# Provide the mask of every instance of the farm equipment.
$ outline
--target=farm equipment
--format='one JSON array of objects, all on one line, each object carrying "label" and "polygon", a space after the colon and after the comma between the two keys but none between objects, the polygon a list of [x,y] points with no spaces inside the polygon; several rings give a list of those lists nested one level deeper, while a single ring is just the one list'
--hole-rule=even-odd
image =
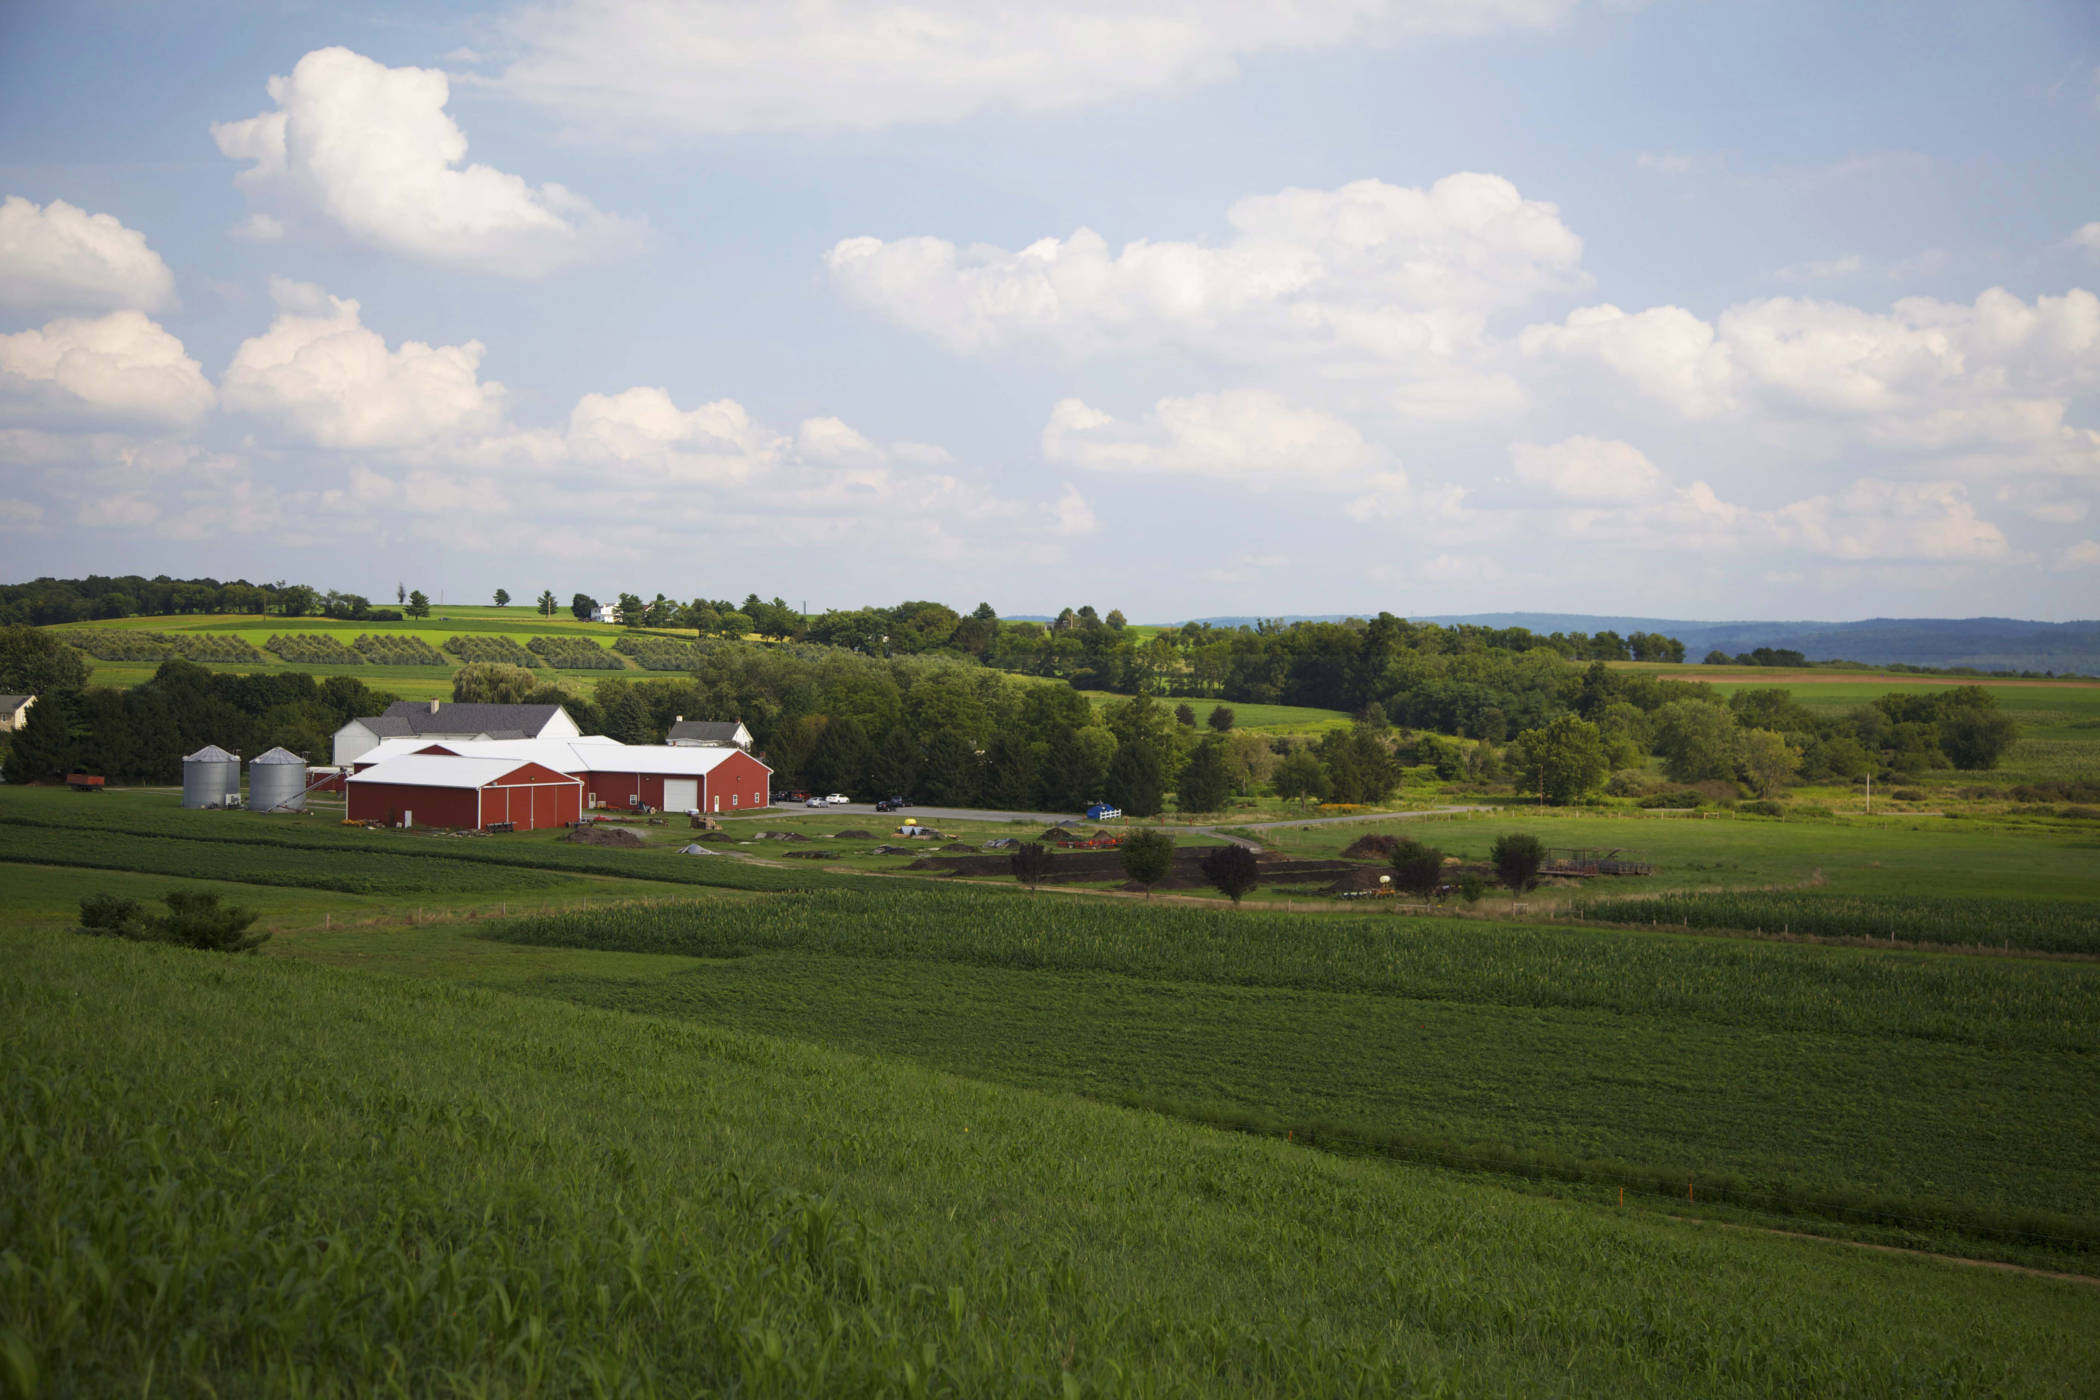
[{"label": "farm equipment", "polygon": [[1655,874],[1656,867],[1651,864],[1623,859],[1623,848],[1606,849],[1568,848],[1549,850],[1547,862],[1537,872],[1543,877],[1586,878],[1600,876],[1643,876]]},{"label": "farm equipment", "polygon": [[98,793],[104,791],[105,781],[104,776],[81,773],[69,773],[65,780],[67,787],[74,792]]}]

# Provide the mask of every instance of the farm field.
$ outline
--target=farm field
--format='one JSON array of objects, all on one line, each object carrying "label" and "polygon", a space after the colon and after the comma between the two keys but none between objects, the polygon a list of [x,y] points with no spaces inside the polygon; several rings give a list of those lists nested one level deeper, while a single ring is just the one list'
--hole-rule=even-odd
[{"label": "farm field", "polygon": [[[1529,1389],[1546,1367],[1569,1393],[1773,1393],[1788,1376],[1855,1377],[1857,1393],[1907,1393],[1921,1374],[1962,1391],[2075,1394],[2100,1324],[2100,1287],[1864,1252],[1840,1240],[1900,1245],[2100,1277],[2100,1120],[2088,1068],[2100,1048],[2100,963],[1792,944],[1639,928],[1397,915],[1333,901],[1322,916],[832,872],[899,870],[835,835],[888,823],[797,809],[731,823],[723,834],[640,826],[644,849],[580,847],[548,832],[468,839],[343,827],[330,818],[181,811],[172,792],[0,788],[0,1014],[34,1029],[5,1059],[14,1120],[37,1133],[36,1179],[0,1208],[54,1220],[6,1307],[57,1389],[103,1390],[147,1365],[238,1389],[297,1355],[351,1389],[407,1359],[520,1386],[501,1341],[529,1323],[615,1374],[705,1377],[735,1359],[748,1394],[808,1385],[833,1313],[913,1344],[850,1346],[822,1364],[943,1376],[953,1393],[1099,1391],[1345,1393],[1435,1377],[1453,1394]],[[1985,896],[2017,884],[2043,924],[2091,917],[2097,883],[2076,826],[1532,817],[1554,846],[1627,830],[1667,834],[1666,880],[1761,884],[1813,853],[1844,897]],[[128,1275],[78,1319],[42,1302],[87,1241],[108,1258],[181,1227],[152,1172],[258,1184],[184,1211],[199,1246],[197,1300],[258,1296],[276,1345],[180,1347],[188,1313],[148,1313],[144,1276]],[[258,909],[273,939],[248,960],[99,942],[67,933],[79,896],[100,889],[148,901],[179,884]],[[1402,829],[1455,849],[1521,823],[1504,815],[1383,828],[1375,820],[1260,834],[1332,849],[1369,830]],[[1698,1343],[1686,1353],[1654,1331],[1661,1299]],[[403,1306],[435,1288],[471,1326]],[[705,1284],[671,1263],[707,1238]],[[92,1324],[133,1350],[62,1344]],[[811,842],[736,842],[760,829],[803,829]],[[366,1144],[322,1159],[295,1146],[321,1138]],[[958,821],[968,841],[1036,830]],[[1829,1236],[1824,1243],[1729,1229],[1730,1223]],[[627,1261],[608,1315],[596,1288]],[[1923,1329],[1934,1307],[1971,1323]],[[695,838],[730,854],[677,856]]]},{"label": "farm field", "polygon": [[[18,1263],[0,1281],[13,1369],[55,1393],[135,1390],[149,1373],[170,1390],[372,1392],[436,1375],[476,1391],[569,1390],[591,1376],[604,1391],[887,1394],[1612,1394],[2075,1394],[2100,1362],[2100,1290],[2078,1284],[1726,1230],[1525,1195],[1403,1165],[1353,1161],[1099,1105],[747,1033],[275,958],[235,959],[4,931],[0,1008],[19,1030],[0,1069],[17,1172],[0,1205]],[[171,1294],[129,1260],[181,1257],[185,1288]],[[207,1324],[237,1304],[240,1330]]]}]

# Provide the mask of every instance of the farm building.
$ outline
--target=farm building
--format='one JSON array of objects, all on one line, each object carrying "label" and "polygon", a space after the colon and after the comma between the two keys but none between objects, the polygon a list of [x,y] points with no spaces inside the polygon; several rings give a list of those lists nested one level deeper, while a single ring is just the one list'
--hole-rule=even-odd
[{"label": "farm building", "polygon": [[667,744],[678,747],[734,747],[749,751],[754,743],[752,734],[741,721],[688,721],[681,714],[667,732]]},{"label": "farm building", "polygon": [[468,757],[436,753],[404,755],[352,775],[346,784],[349,819],[396,825],[477,829],[506,822],[526,830],[566,825],[581,817],[584,786],[579,779],[530,761],[495,757]]},{"label": "farm building", "polygon": [[7,732],[19,729],[24,725],[30,708],[34,705],[36,696],[31,695],[0,695],[0,732]]},{"label": "farm building", "polygon": [[627,745],[602,736],[582,736],[572,739],[512,740],[446,740],[394,739],[381,742],[356,763],[361,774],[409,757],[454,756],[532,762],[580,780],[584,786],[584,807],[649,807],[667,811],[736,812],[768,805],[771,770],[760,760],[736,747],[676,747],[665,745]]},{"label": "farm building", "polygon": [[562,706],[555,704],[512,705],[430,702],[398,701],[379,716],[354,718],[342,726],[333,737],[333,764],[339,767],[355,763],[384,740],[405,738],[432,740],[555,739],[580,737],[580,729]]}]

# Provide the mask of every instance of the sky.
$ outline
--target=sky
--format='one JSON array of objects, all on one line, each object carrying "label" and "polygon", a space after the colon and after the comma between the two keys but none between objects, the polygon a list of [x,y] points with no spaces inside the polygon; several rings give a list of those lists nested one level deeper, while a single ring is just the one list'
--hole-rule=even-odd
[{"label": "sky", "polygon": [[1032,614],[1086,601],[1140,620],[1283,613],[1550,611],[1701,619],[2100,614],[2100,9],[2087,2],[1617,0],[554,0],[492,6],[77,2],[0,11],[0,579],[130,573],[296,581],[388,598],[400,583],[452,603],[555,594],[776,597],[817,610],[925,598]]}]

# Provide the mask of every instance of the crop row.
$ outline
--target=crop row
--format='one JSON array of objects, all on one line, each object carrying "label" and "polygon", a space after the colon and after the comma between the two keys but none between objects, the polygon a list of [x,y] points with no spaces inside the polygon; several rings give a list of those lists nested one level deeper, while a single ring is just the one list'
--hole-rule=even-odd
[{"label": "crop row", "polygon": [[158,661],[176,657],[202,662],[240,663],[259,660],[258,654],[246,639],[236,635],[212,633],[162,633],[130,630],[86,628],[62,633],[65,641],[100,661]]},{"label": "crop row", "polygon": [[452,636],[443,645],[443,649],[465,663],[497,663],[535,669],[543,664],[539,658],[511,637],[503,635],[477,634]]},{"label": "crop row", "polygon": [[320,665],[362,665],[364,658],[361,653],[345,644],[336,637],[324,634],[297,633],[270,636],[264,645],[265,650],[272,652],[288,663]]},{"label": "crop row", "polygon": [[446,666],[450,664],[444,656],[420,637],[401,633],[361,634],[353,644],[356,650],[373,664],[400,666]]},{"label": "crop row", "polygon": [[1757,1028],[1880,1037],[1893,1035],[1984,1046],[2100,1052],[2100,978],[2083,969],[2009,961],[1987,965],[1865,950],[1782,947],[1756,943],[1633,937],[1604,931],[1532,928],[1381,916],[1309,916],[1010,894],[986,890],[873,882],[752,903],[655,903],[524,917],[488,926],[481,936],[518,943],[720,957],[784,950],[1024,969],[1115,973],[1176,982],[1375,993],[1432,1000],[1546,1008],[1586,1008]]},{"label": "crop row", "polygon": [[527,647],[553,667],[569,670],[625,670],[628,666],[622,657],[599,646],[589,639],[556,635],[535,635],[528,640]]},{"label": "crop row", "polygon": [[420,860],[383,851],[330,851],[318,860],[315,853],[222,842],[139,836],[83,842],[76,833],[7,823],[0,826],[0,861],[65,866],[377,895],[495,891],[545,887],[551,881],[536,872],[495,870],[485,864],[452,860]]},{"label": "crop row", "polygon": [[[128,841],[173,838],[235,851],[302,852],[332,865],[341,855],[379,852],[392,857],[529,871],[541,870],[750,891],[784,891],[834,887],[850,879],[803,866],[791,868],[753,864],[724,857],[687,857],[668,850],[613,850],[520,836],[448,840],[419,834],[303,824],[289,818],[233,813],[202,814],[173,808],[157,813],[135,809],[100,811],[77,801],[32,816],[0,815],[0,851],[21,831],[71,832],[77,844],[84,833],[115,850]],[[277,857],[266,854],[256,858],[266,870]],[[256,883],[286,883],[274,880],[250,880]]]},{"label": "crop row", "polygon": [[1655,897],[1586,899],[1574,907],[1579,917],[1600,922],[1847,938],[1881,939],[1937,945],[1998,947],[2055,953],[2100,954],[2100,903],[2003,898],[1848,895],[1809,891],[1743,891],[1660,895]]}]

